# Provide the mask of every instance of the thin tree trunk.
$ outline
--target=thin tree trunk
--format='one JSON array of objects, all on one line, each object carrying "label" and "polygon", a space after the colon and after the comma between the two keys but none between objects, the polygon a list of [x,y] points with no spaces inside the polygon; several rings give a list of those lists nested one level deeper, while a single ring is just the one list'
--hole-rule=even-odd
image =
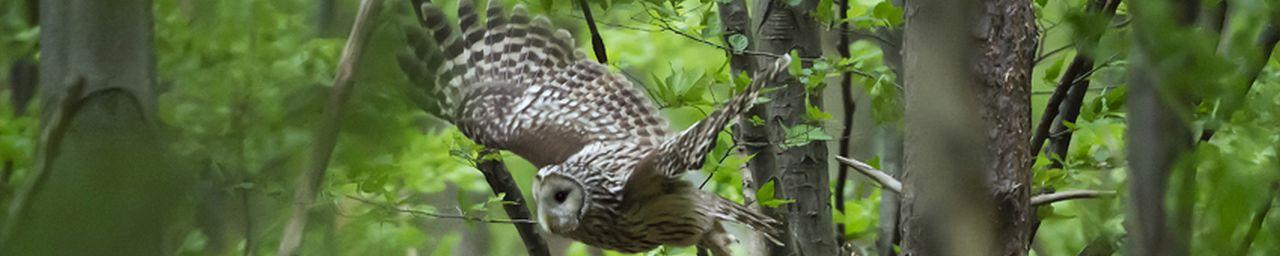
[{"label": "thin tree trunk", "polygon": [[999,255],[1026,255],[1030,247],[1032,213],[1030,203],[1032,151],[1028,143],[1031,133],[1031,110],[1030,103],[1031,73],[1036,57],[1038,34],[1031,0],[987,0],[983,2],[984,11],[978,18],[984,20],[978,23],[979,50],[982,54],[976,65],[981,82],[980,99],[984,104],[982,114],[987,130],[986,135],[991,144],[987,144],[987,151],[995,156],[987,165],[993,179],[989,184],[996,211],[992,217],[997,228],[996,239],[1002,243]]},{"label": "thin tree trunk", "polygon": [[356,65],[362,54],[364,42],[372,33],[371,18],[381,7],[382,0],[363,0],[360,9],[342,54],[331,91],[329,101],[325,107],[323,120],[314,136],[314,146],[307,169],[297,177],[290,217],[284,229],[276,255],[294,255],[301,244],[307,222],[310,206],[324,182],[325,173],[336,144],[340,126],[339,122],[344,105],[350,94]]},{"label": "thin tree trunk", "polygon": [[[751,116],[756,115],[763,117],[766,107],[762,105],[756,105],[740,117],[737,124],[733,126],[734,140],[743,145],[740,150],[744,155],[757,154],[750,162],[751,170],[763,168],[761,164],[772,164],[772,156],[767,154],[760,154],[768,142],[763,127],[755,126],[751,121]],[[750,51],[756,48],[753,40],[754,36],[750,26],[750,17],[745,0],[730,0],[717,2],[718,13],[722,27],[722,42],[733,49],[732,38],[738,36],[745,38],[748,44],[743,50]],[[743,53],[736,53],[731,50],[725,50],[729,56],[730,78],[737,79],[739,74],[746,74],[751,75],[756,69],[755,59]],[[757,234],[751,233],[743,237],[741,241],[750,241],[749,248],[758,248],[750,251],[760,251],[769,246],[770,242]],[[744,195],[748,196],[748,203],[754,200],[754,192],[752,188],[760,186],[750,174],[746,172],[743,176]],[[699,253],[709,253],[700,249]]]},{"label": "thin tree trunk", "polygon": [[987,171],[998,158],[990,153],[989,145],[995,145],[987,135],[991,125],[983,122],[983,105],[979,100],[984,88],[974,67],[978,58],[976,40],[963,40],[976,36],[970,32],[978,22],[974,19],[982,10],[976,1],[930,0],[906,2],[906,23],[904,47],[904,64],[906,87],[905,129],[906,141],[901,212],[903,238],[901,249],[903,255],[997,255],[1003,246],[994,234],[998,230],[990,218],[998,216],[987,185],[992,175]]},{"label": "thin tree trunk", "polygon": [[[1170,44],[1159,35],[1153,34],[1154,26],[1163,26],[1158,19],[1173,17],[1180,26],[1192,26],[1198,13],[1199,1],[1145,2],[1130,9],[1135,20],[1132,34],[1134,38],[1131,52],[1130,76],[1128,97],[1129,115],[1128,125],[1129,193],[1129,211],[1126,226],[1129,231],[1129,250],[1132,255],[1187,255],[1189,250],[1189,226],[1174,227],[1173,223],[1179,223],[1183,216],[1177,213],[1168,214],[1165,209],[1181,209],[1177,206],[1166,208],[1166,196],[1177,157],[1190,149],[1191,135],[1187,124],[1181,120],[1175,110],[1175,104],[1190,103],[1188,98],[1162,93],[1178,81],[1170,80],[1169,75],[1150,67],[1159,61],[1177,61],[1186,63],[1192,61],[1187,59],[1160,59],[1166,56],[1154,56],[1149,50],[1159,44]],[[1195,176],[1189,169],[1184,168],[1180,174],[1187,178]],[[1173,8],[1156,8],[1165,5]],[[1181,187],[1187,191],[1191,187]]]},{"label": "thin tree trunk", "polygon": [[[823,141],[813,141],[805,145],[786,148],[779,148],[787,139],[785,129],[804,124],[814,125],[814,120],[805,120],[807,103],[816,106],[822,106],[820,92],[807,92],[804,84],[789,76],[780,76],[778,89],[768,96],[773,100],[766,104],[767,114],[758,116],[766,123],[763,128],[767,137],[766,144],[760,146],[759,141],[748,141],[748,147],[765,147],[751,163],[752,175],[758,185],[773,180],[776,185],[777,198],[796,200],[773,209],[765,209],[766,213],[785,221],[787,237],[785,246],[770,246],[768,255],[834,255],[837,251],[834,227],[831,216],[827,147]],[[754,40],[758,50],[776,54],[787,54],[792,50],[797,50],[804,66],[812,65],[807,59],[818,58],[822,54],[818,31],[819,26],[809,13],[816,7],[818,1],[803,1],[798,5],[790,6],[783,1],[757,1],[752,24],[759,24],[760,30]],[[761,155],[772,155],[772,165],[766,165]]]},{"label": "thin tree trunk", "polygon": [[[844,123],[842,132],[839,138],[839,155],[848,158],[852,157],[852,146],[854,123],[854,115],[857,109],[856,99],[853,92],[852,77],[849,71],[841,74],[839,87],[841,91],[843,118],[841,119]],[[835,188],[833,189],[835,209],[842,214],[847,214],[845,204],[846,185],[848,181],[848,174],[850,167],[843,165],[839,165]],[[839,33],[836,47],[840,58],[848,58],[850,54],[849,49],[851,42],[849,33]],[[836,230],[837,244],[843,248],[845,241],[846,228],[843,221],[836,221]],[[840,20],[847,20],[849,1],[841,1],[837,10]],[[850,31],[850,22],[841,22],[839,28],[844,31]]]}]

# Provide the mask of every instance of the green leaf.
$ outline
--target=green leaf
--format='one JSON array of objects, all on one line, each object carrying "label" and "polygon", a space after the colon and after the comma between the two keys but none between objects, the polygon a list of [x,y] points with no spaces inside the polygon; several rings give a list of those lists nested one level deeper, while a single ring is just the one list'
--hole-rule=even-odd
[{"label": "green leaf", "polygon": [[824,121],[833,119],[833,116],[831,114],[824,112],[817,106],[810,104],[808,100],[806,100],[806,112],[808,120],[819,121]]},{"label": "green leaf", "polygon": [[822,23],[829,23],[833,21],[836,9],[832,8],[833,4],[833,0],[820,0],[816,8],[813,13],[815,19]]},{"label": "green leaf", "polygon": [[881,164],[882,159],[878,154],[871,159],[865,162],[867,164],[876,169],[880,170],[882,169]]},{"label": "green leaf", "polygon": [[887,26],[894,27],[902,24],[903,16],[904,13],[902,9],[893,5],[892,1],[884,1],[873,7],[872,16],[885,22]]},{"label": "green leaf", "polygon": [[749,40],[746,36],[741,34],[736,33],[729,36],[729,44],[734,54],[740,54],[744,52],[747,48],[749,44]]},{"label": "green leaf", "polygon": [[785,141],[782,147],[787,148],[803,146],[813,141],[826,141],[834,139],[832,136],[826,134],[821,127],[803,124],[789,127],[785,130]]},{"label": "green leaf", "polygon": [[757,190],[755,195],[759,204],[765,207],[772,208],[776,208],[783,204],[792,203],[796,200],[788,199],[780,199],[775,197],[775,180],[771,180],[766,183]]},{"label": "green leaf", "polygon": [[802,2],[803,4],[803,0],[787,0],[787,4],[792,7],[794,7],[799,6]]},{"label": "green leaf", "polygon": [[1060,58],[1059,60],[1055,61],[1053,65],[1045,69],[1042,79],[1048,83],[1052,84],[1056,80],[1057,80],[1063,68],[1063,64],[1065,63],[1066,58]]},{"label": "green leaf", "polygon": [[793,76],[798,76],[802,74],[804,70],[802,64],[804,61],[799,57],[798,52],[794,50],[788,53],[792,59],[788,68],[789,73]]}]

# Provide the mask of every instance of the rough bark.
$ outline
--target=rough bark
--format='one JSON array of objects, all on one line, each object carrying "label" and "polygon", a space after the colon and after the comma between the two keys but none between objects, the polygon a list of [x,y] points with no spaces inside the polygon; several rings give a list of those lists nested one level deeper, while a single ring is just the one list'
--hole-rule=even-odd
[{"label": "rough bark", "polygon": [[1038,33],[1031,0],[988,0],[983,2],[984,10],[978,23],[979,50],[982,54],[976,65],[982,86],[980,92],[980,101],[984,102],[982,118],[987,125],[986,137],[992,143],[987,145],[987,151],[996,157],[987,166],[993,175],[990,187],[997,211],[995,217],[997,239],[1003,243],[999,255],[1026,255],[1030,247],[1032,210],[1029,204],[1030,199],[1032,151],[1027,142],[1031,136],[1030,79],[1036,55]]},{"label": "rough bark", "polygon": [[994,124],[984,123],[984,105],[979,99],[987,89],[974,66],[978,58],[978,40],[962,40],[976,37],[972,32],[978,22],[973,18],[984,10],[976,1],[933,0],[929,1],[907,1],[906,6],[906,22],[904,46],[904,66],[906,87],[905,130],[904,192],[901,196],[902,254],[907,255],[998,255],[1004,246],[995,236],[997,228],[991,218],[998,216],[988,185],[995,176],[988,170],[999,156],[992,154],[988,145],[995,145],[988,135]]},{"label": "rough bark", "polygon": [[[1173,18],[1176,24],[1183,26],[1193,25],[1198,12],[1199,1],[1167,2],[1145,2],[1130,9],[1134,18],[1130,71],[1129,91],[1127,95],[1129,111],[1128,129],[1129,191],[1130,196],[1126,226],[1129,231],[1129,252],[1133,255],[1187,255],[1189,250],[1189,226],[1174,226],[1182,217],[1177,213],[1167,213],[1165,209],[1180,209],[1176,206],[1166,208],[1166,196],[1177,157],[1190,149],[1191,137],[1187,124],[1182,121],[1175,110],[1175,104],[1185,104],[1191,101],[1169,91],[1177,81],[1153,66],[1156,62],[1166,66],[1169,60],[1188,64],[1194,60],[1164,58],[1151,50],[1159,45],[1172,43],[1153,33],[1155,26],[1163,26],[1161,19]],[[1185,177],[1195,177],[1188,169],[1180,172]],[[1167,5],[1174,8],[1161,8],[1157,5]]]},{"label": "rough bark", "polygon": [[124,255],[160,255],[170,253],[164,231],[181,204],[190,177],[185,176],[164,146],[159,127],[155,120],[155,97],[153,90],[155,78],[152,8],[150,0],[95,1],[40,0],[40,79],[44,108],[41,131],[35,164],[8,211],[0,244],[0,255],[86,255],[106,252]]},{"label": "rough bark", "polygon": [[[748,138],[747,146],[759,150],[764,147],[750,164],[757,185],[774,179],[778,198],[795,200],[794,203],[785,204],[777,208],[765,209],[765,213],[785,221],[787,237],[785,246],[770,246],[768,255],[833,255],[838,251],[831,216],[827,147],[822,141],[813,141],[805,145],[786,148],[780,148],[786,140],[785,128],[803,124],[813,125],[813,120],[805,120],[806,100],[814,106],[822,106],[820,92],[806,92],[805,86],[790,75],[781,77],[774,86],[779,88],[768,96],[773,100],[766,104],[766,114],[759,117],[766,123],[762,128],[766,136],[762,145],[757,133],[743,136]],[[758,50],[776,54],[786,54],[793,49],[799,51],[800,61],[805,65],[812,65],[806,60],[822,55],[818,31],[819,26],[808,12],[816,7],[817,1],[804,1],[793,7],[782,1],[757,1],[752,23],[760,26],[759,32],[753,41]],[[771,155],[771,159],[761,159],[762,155]]]}]

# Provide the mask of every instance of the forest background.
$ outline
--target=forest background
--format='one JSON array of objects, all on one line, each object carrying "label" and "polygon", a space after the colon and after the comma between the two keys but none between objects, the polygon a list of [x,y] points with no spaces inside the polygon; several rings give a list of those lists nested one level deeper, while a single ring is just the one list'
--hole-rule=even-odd
[{"label": "forest background", "polygon": [[[1134,237],[1125,230],[1130,201],[1131,75],[1139,65],[1180,83],[1170,91],[1199,101],[1178,109],[1180,123],[1202,139],[1176,157],[1182,171],[1171,177],[1170,212],[1191,212],[1182,229],[1190,255],[1270,255],[1280,252],[1280,220],[1274,211],[1280,173],[1280,58],[1273,56],[1280,6],[1267,0],[1200,1],[1196,30],[1133,17],[1130,1],[1116,2],[1109,13],[1090,6],[1105,2],[1089,0],[1030,1],[1038,34],[1029,91],[1031,128],[1042,124],[1045,113],[1057,112],[1061,83],[1090,84],[1074,107],[1079,115],[1074,121],[1046,120],[1055,125],[1044,153],[1037,147],[1030,171],[1030,194],[1039,195],[1063,191],[1092,192],[1084,198],[1035,205],[1030,255],[1109,255],[1122,252]],[[161,0],[150,3],[154,36],[154,121],[162,124],[152,131],[171,159],[158,159],[167,171],[129,175],[50,177],[91,177],[129,192],[104,195],[101,190],[74,191],[31,203],[51,202],[73,208],[14,231],[33,248],[69,241],[89,241],[87,248],[132,248],[129,241],[156,241],[150,250],[179,255],[269,255],[278,253],[292,217],[299,176],[306,174],[324,115],[345,43],[360,10],[358,0]],[[367,18],[368,34],[340,120],[336,146],[313,201],[304,207],[311,217],[296,252],[305,255],[514,255],[528,252],[503,207],[508,206],[476,167],[480,149],[444,121],[427,115],[410,96],[414,87],[395,59],[407,43],[402,27],[416,25],[410,1],[387,1]],[[902,4],[887,0],[813,1],[790,0],[777,3],[807,8],[820,33],[822,54],[790,69],[814,100],[805,102],[804,123],[783,127],[782,148],[823,147],[831,154],[859,160],[891,174],[903,167],[904,87],[902,65],[904,10]],[[580,1],[493,0],[507,7],[521,4],[573,33],[588,58],[607,57],[607,64],[642,86],[677,131],[702,118],[749,77],[734,74],[730,57],[756,51],[751,35],[727,33],[720,5],[741,1],[691,0],[590,0],[590,15],[582,11]],[[37,83],[41,32],[36,4],[43,1],[12,0],[0,2],[0,147],[0,210],[13,208],[28,181],[40,173],[41,115],[61,104]],[[894,227],[886,228],[886,199],[896,194],[832,158],[826,169],[833,195],[828,207],[840,250],[866,255],[892,255]],[[729,199],[785,208],[797,202],[773,195],[774,184],[764,181],[744,189],[743,168],[755,156],[734,151],[733,129],[726,129],[702,170],[685,177]],[[78,225],[113,219],[138,208],[151,213],[158,234],[117,234]],[[516,156],[503,152],[500,158],[526,196],[536,168]],[[553,255],[613,255],[559,237],[543,234]],[[1195,62],[1134,62],[1136,40],[1156,41],[1159,56],[1187,56]],[[661,248],[648,255],[693,255],[695,248]],[[741,227],[731,229],[745,241],[737,251],[748,251],[754,241]],[[594,47],[587,14],[598,28],[599,45]],[[1093,59],[1093,65],[1073,66],[1080,55]],[[452,16],[457,3],[442,1],[445,12]],[[41,189],[56,190],[64,183],[50,182]],[[1135,26],[1147,26],[1144,34],[1134,33]]]}]

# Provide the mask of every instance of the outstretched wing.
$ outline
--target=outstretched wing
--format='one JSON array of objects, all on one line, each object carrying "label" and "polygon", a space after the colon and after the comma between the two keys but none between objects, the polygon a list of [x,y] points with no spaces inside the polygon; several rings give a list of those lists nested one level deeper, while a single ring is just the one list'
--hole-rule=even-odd
[{"label": "outstretched wing", "polygon": [[719,132],[729,123],[734,121],[741,113],[752,106],[761,89],[767,84],[775,81],[778,73],[785,72],[791,57],[784,55],[771,66],[755,74],[751,83],[744,91],[739,93],[722,107],[677,135],[666,140],[642,159],[635,169],[625,176],[625,180],[617,190],[626,192],[623,197],[627,200],[641,200],[664,193],[663,187],[655,184],[663,184],[678,177],[686,171],[701,168],[705,156],[712,148]]},{"label": "outstretched wing", "polygon": [[[790,56],[784,55],[770,66],[756,74],[752,82],[745,91],[741,92],[720,108],[674,137],[668,139],[657,148],[637,171],[642,173],[632,174],[632,179],[659,178],[672,178],[687,171],[701,168],[706,155],[713,147],[719,133],[728,124],[734,121],[744,111],[751,108],[761,89],[765,84],[775,81],[778,73],[785,71],[790,62]],[[642,177],[649,174],[654,177]]]},{"label": "outstretched wing", "polygon": [[656,108],[624,78],[610,72],[604,65],[584,58],[582,53],[574,50],[572,36],[565,30],[552,30],[549,20],[541,16],[530,20],[522,6],[516,6],[511,16],[505,16],[500,4],[488,7],[483,23],[471,1],[464,0],[459,3],[458,30],[454,29],[437,6],[427,3],[422,6],[422,23],[429,31],[416,27],[405,29],[411,50],[402,52],[400,59],[402,68],[418,86],[412,93],[423,108],[454,123],[469,137],[485,146],[512,151],[539,166],[560,163],[590,143],[624,141],[655,148],[666,133],[664,120],[658,116]]}]

